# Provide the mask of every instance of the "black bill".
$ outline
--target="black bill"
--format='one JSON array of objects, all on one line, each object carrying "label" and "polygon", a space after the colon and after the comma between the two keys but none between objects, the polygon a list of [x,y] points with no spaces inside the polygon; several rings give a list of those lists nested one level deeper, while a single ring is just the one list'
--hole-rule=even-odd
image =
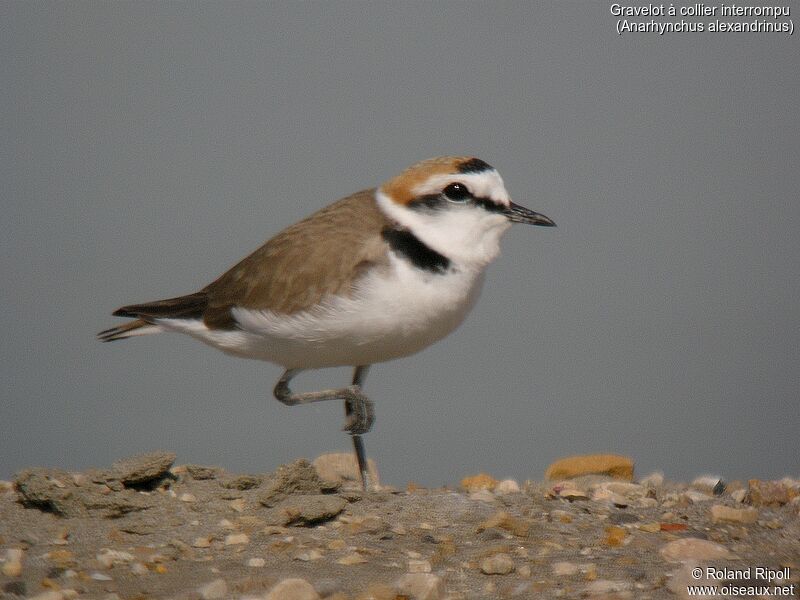
[{"label": "black bill", "polygon": [[503,212],[512,222],[551,227],[556,226],[555,222],[543,215],[516,204],[512,202]]}]

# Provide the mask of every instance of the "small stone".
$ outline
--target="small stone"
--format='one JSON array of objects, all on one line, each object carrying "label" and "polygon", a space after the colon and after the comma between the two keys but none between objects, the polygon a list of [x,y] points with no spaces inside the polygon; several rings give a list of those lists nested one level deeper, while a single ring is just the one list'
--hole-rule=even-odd
[{"label": "small stone", "polygon": [[319,600],[320,596],[309,582],[303,579],[297,578],[289,578],[283,580],[273,587],[265,597],[265,600]]},{"label": "small stone", "polygon": [[732,492],[731,491],[731,496],[734,501],[738,503],[742,503],[745,501],[747,494],[747,489],[738,489]]},{"label": "small stone", "polygon": [[545,475],[548,480],[570,479],[584,475],[592,474],[607,475],[616,479],[631,481],[633,477],[634,465],[633,461],[629,458],[622,456],[610,454],[596,454],[592,455],[573,456],[561,459],[551,464],[548,468]]},{"label": "small stone", "polygon": [[480,525],[477,530],[478,533],[491,528],[500,528],[513,534],[520,537],[527,537],[530,527],[530,523],[519,518],[515,517],[504,511],[498,511],[487,520]]},{"label": "small stone", "polygon": [[637,499],[645,497],[648,493],[648,489],[642,485],[627,482],[617,481],[611,481],[600,484],[598,487],[609,491],[613,493],[624,497],[628,499]]},{"label": "small stone", "polygon": [[713,496],[700,491],[698,490],[690,489],[685,492],[679,496],[679,500],[682,498],[687,498],[691,502],[688,504],[696,503],[700,503],[710,501],[714,499]]},{"label": "small stone", "polygon": [[488,575],[497,574],[508,574],[514,570],[514,563],[512,557],[505,553],[498,553],[486,558],[481,562],[480,569],[483,573]]},{"label": "small stone", "polygon": [[570,502],[589,500],[589,496],[587,492],[578,488],[567,482],[567,485],[555,485],[551,492],[552,496],[564,499]]},{"label": "small stone", "polygon": [[263,481],[262,477],[251,475],[240,475],[223,481],[221,484],[224,488],[229,489],[243,491],[259,487]]},{"label": "small stone", "polygon": [[521,489],[517,481],[513,479],[506,479],[499,482],[495,487],[493,491],[497,495],[503,495],[507,494],[520,493]]},{"label": "small stone", "polygon": [[306,459],[299,459],[289,464],[283,465],[272,474],[267,482],[263,484],[264,490],[257,500],[265,506],[271,507],[287,496],[301,494],[319,494],[325,489],[330,489],[331,484],[324,482],[319,476],[315,468]]},{"label": "small stone", "polygon": [[260,557],[255,557],[248,559],[247,563],[246,563],[248,567],[255,567],[257,568],[264,567],[266,563],[265,559]]},{"label": "small stone", "polygon": [[111,475],[125,485],[130,486],[143,485],[163,477],[171,467],[175,459],[176,455],[170,452],[157,451],[131,457],[117,461],[112,466]]},{"label": "small stone", "polygon": [[401,576],[396,582],[394,586],[401,597],[412,598],[415,600],[439,600],[445,597],[445,588],[443,580],[435,574],[425,573],[409,573]]},{"label": "small stone", "polygon": [[664,480],[664,474],[659,471],[650,474],[641,479],[639,483],[644,487],[653,488],[659,488],[663,486]]},{"label": "small stone", "polygon": [[485,490],[493,491],[497,484],[499,482],[489,475],[484,473],[481,473],[476,475],[463,478],[460,483],[461,488],[468,493],[473,493]]},{"label": "small stone", "polygon": [[224,579],[219,578],[200,586],[197,590],[203,600],[218,600],[226,597],[228,590],[227,584]]},{"label": "small stone", "polygon": [[765,481],[754,479],[748,481],[748,489],[747,496],[749,503],[755,506],[781,506],[786,504],[791,501],[794,496],[787,485],[782,481]]},{"label": "small stone", "polygon": [[222,468],[197,465],[184,465],[185,469],[194,480],[208,480],[215,479],[222,472]]},{"label": "small stone", "polygon": [[323,554],[317,549],[308,549],[310,550],[305,550],[299,553],[295,556],[295,560],[299,560],[304,562],[308,562],[316,560],[323,558]]},{"label": "small stone", "polygon": [[627,507],[631,502],[625,497],[603,488],[597,488],[592,495],[592,501],[597,502],[605,502],[620,508]]},{"label": "small stone", "polygon": [[430,561],[426,560],[408,560],[407,571],[410,573],[430,573],[432,569]]},{"label": "small stone", "polygon": [[758,522],[759,512],[756,508],[749,507],[738,509],[717,504],[712,506],[710,510],[712,523],[727,522],[732,522],[750,524]]},{"label": "small stone", "polygon": [[664,559],[670,562],[685,562],[691,560],[703,561],[724,560],[731,560],[736,557],[725,547],[717,543],[696,538],[683,538],[668,543],[660,549],[661,554]]},{"label": "small stone", "polygon": [[[345,485],[361,486],[361,476],[355,455],[351,452],[346,453],[329,453],[318,456],[312,463],[321,479],[334,486]],[[376,462],[372,459],[367,459],[367,470],[370,482],[374,486],[379,486],[379,477]]]},{"label": "small stone", "polygon": [[140,562],[135,562],[131,564],[131,572],[136,575],[140,576],[145,575],[149,572],[147,566]]},{"label": "small stone", "polygon": [[15,578],[20,577],[23,568],[22,563],[24,555],[24,550],[17,548],[9,548],[6,552],[6,559],[1,570],[3,574],[9,577]]},{"label": "small stone", "polygon": [[196,498],[193,494],[189,493],[183,493],[179,498],[180,501],[190,503],[196,502]]},{"label": "small stone", "polygon": [[93,580],[98,581],[110,581],[114,580],[108,575],[102,573],[96,572],[94,572],[90,574],[90,578]]},{"label": "small stone", "polygon": [[130,553],[122,551],[104,548],[96,556],[97,561],[105,568],[108,569],[112,568],[116,564],[127,563],[135,560],[135,557]]},{"label": "small stone", "polygon": [[315,495],[299,495],[286,498],[273,507],[266,520],[269,525],[281,525],[310,526],[336,517],[347,505],[347,501],[338,496],[323,494]]},{"label": "small stone", "polygon": [[573,563],[564,561],[561,561],[553,563],[552,568],[553,574],[556,576],[572,576],[577,574],[579,570],[578,564]]},{"label": "small stone", "polygon": [[523,578],[527,578],[531,577],[531,568],[528,564],[524,564],[516,569],[516,573]]},{"label": "small stone", "polygon": [[248,544],[250,540],[247,534],[243,533],[236,534],[230,534],[225,537],[224,542],[225,546],[235,545]]},{"label": "small stone", "polygon": [[201,537],[196,537],[191,545],[196,548],[207,548],[211,546],[211,538],[208,536]]},{"label": "small stone", "polygon": [[638,529],[650,533],[659,533],[661,530],[661,523],[657,522],[648,522],[642,523],[638,525]]},{"label": "small stone", "polygon": [[235,511],[240,513],[244,511],[246,507],[246,504],[243,498],[239,498],[229,502],[229,506]]},{"label": "small stone", "polygon": [[357,553],[352,553],[341,558],[336,561],[338,564],[345,565],[353,565],[362,564],[368,562],[366,558],[360,554],[356,552]]},{"label": "small stone", "polygon": [[623,545],[628,534],[627,530],[625,528],[617,526],[610,526],[605,528],[605,535],[603,539],[604,544],[611,547],[617,547]]}]

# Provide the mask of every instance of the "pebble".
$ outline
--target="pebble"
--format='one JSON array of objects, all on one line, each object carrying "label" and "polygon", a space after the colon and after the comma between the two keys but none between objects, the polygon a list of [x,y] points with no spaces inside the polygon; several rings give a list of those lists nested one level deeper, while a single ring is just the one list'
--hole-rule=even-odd
[{"label": "pebble", "polygon": [[293,558],[304,562],[308,562],[316,560],[323,558],[323,554],[319,550],[315,549],[309,549],[311,550],[306,550],[299,553]]},{"label": "pebble", "polygon": [[481,562],[480,569],[484,574],[508,574],[514,570],[514,562],[510,555],[503,553],[498,553],[486,558]]},{"label": "pebble", "polygon": [[203,600],[219,600],[226,597],[228,590],[227,584],[224,579],[218,578],[199,587],[197,591]]},{"label": "pebble", "polygon": [[331,489],[332,484],[324,481],[320,478],[315,468],[306,459],[299,459],[291,463],[280,466],[263,485],[264,491],[259,495],[258,500],[262,505],[269,507],[275,506],[282,499],[293,494],[320,494],[323,489]]},{"label": "pebble", "polygon": [[250,540],[248,535],[244,533],[240,533],[236,534],[230,534],[225,537],[224,542],[225,546],[245,544],[248,544]]},{"label": "pebble", "polygon": [[183,493],[179,498],[180,501],[190,503],[196,502],[196,498],[193,494],[189,493]]},{"label": "pebble", "polygon": [[112,568],[115,564],[126,563],[134,561],[135,557],[131,554],[127,552],[104,548],[96,556],[97,561],[105,568],[108,569]]},{"label": "pebble", "polygon": [[487,529],[496,528],[502,529],[511,533],[519,537],[527,537],[530,527],[530,523],[520,518],[511,515],[505,511],[498,511],[490,517],[478,527],[477,532],[479,533]]},{"label": "pebble", "polygon": [[660,551],[663,558],[670,562],[683,562],[691,560],[705,561],[722,560],[731,560],[736,557],[725,547],[717,543],[696,538],[684,538],[667,543]]},{"label": "pebble", "polygon": [[747,497],[750,503],[754,506],[781,506],[788,503],[793,497],[789,487],[782,481],[765,481],[753,479],[748,481],[748,488]]},{"label": "pebble", "polygon": [[499,482],[486,473],[481,473],[476,475],[463,478],[460,483],[461,488],[468,493],[473,493],[485,490],[493,491],[498,483]]},{"label": "pebble", "polygon": [[265,597],[265,600],[319,600],[320,596],[309,582],[304,579],[296,578],[287,578],[275,585]]},{"label": "pebble", "polygon": [[172,465],[176,457],[175,453],[157,451],[126,458],[113,463],[111,473],[113,477],[126,485],[142,485],[163,477]]},{"label": "pebble", "polygon": [[624,508],[630,505],[630,501],[625,497],[615,493],[607,489],[599,488],[592,493],[592,501],[597,502],[605,502],[620,508]]},{"label": "pebble", "polygon": [[443,580],[435,574],[425,573],[408,573],[400,577],[395,583],[395,587],[399,595],[418,600],[439,600],[445,597],[445,588]]},{"label": "pebble", "polygon": [[713,523],[726,522],[730,522],[750,524],[758,522],[759,512],[756,508],[748,507],[739,509],[729,507],[719,504],[714,504],[710,510],[711,518]]},{"label": "pebble", "polygon": [[665,478],[663,472],[657,471],[646,476],[639,481],[640,485],[651,488],[659,488],[663,486]]},{"label": "pebble", "polygon": [[211,538],[207,536],[202,537],[196,537],[191,545],[196,548],[207,548],[211,546]]},{"label": "pebble", "polygon": [[739,489],[732,492],[731,496],[736,503],[741,503],[745,501],[747,494],[747,489]]},{"label": "pebble", "polygon": [[634,463],[632,459],[623,456],[610,454],[587,455],[573,456],[561,459],[551,464],[546,470],[545,477],[549,480],[556,480],[569,479],[585,475],[596,474],[609,476],[620,480],[631,481],[633,477]]},{"label": "pebble", "polygon": [[339,496],[327,494],[316,494],[312,495],[294,495],[278,502],[271,510],[266,520],[271,525],[285,525],[307,526],[316,524],[320,522],[332,519],[342,512],[347,503],[345,499]]},{"label": "pebble", "polygon": [[94,572],[90,574],[90,578],[93,580],[98,581],[110,581],[114,580],[108,575],[102,573],[96,572]]},{"label": "pebble", "polygon": [[9,548],[6,552],[6,559],[2,569],[2,573],[7,576],[13,578],[20,577],[22,570],[22,560],[24,556],[24,550],[17,548]]},{"label": "pebble", "polygon": [[686,498],[692,503],[698,503],[710,501],[714,499],[712,495],[707,494],[698,490],[690,489],[685,492],[679,496],[679,501],[684,498]]},{"label": "pebble", "polygon": [[521,489],[519,484],[516,480],[512,479],[505,479],[497,483],[493,491],[497,495],[503,495],[507,494],[520,493]]},{"label": "pebble", "polygon": [[578,573],[579,568],[577,564],[565,561],[561,561],[553,563],[552,568],[553,574],[557,576],[570,576],[574,575]]},{"label": "pebble", "polygon": [[[355,456],[351,451],[346,453],[330,453],[321,455],[314,459],[312,464],[321,479],[332,484],[361,484],[361,476]],[[367,459],[367,469],[370,481],[373,486],[379,485],[379,478],[376,464],[373,459]]]},{"label": "pebble", "polygon": [[338,564],[345,565],[351,565],[362,564],[368,562],[366,558],[360,554],[355,552],[341,558],[336,561]]},{"label": "pebble", "polygon": [[248,567],[255,567],[259,568],[265,566],[266,562],[264,558],[256,557],[248,559],[247,563],[246,563]]},{"label": "pebble", "polygon": [[244,499],[240,498],[234,500],[229,503],[230,508],[237,512],[241,513],[245,510],[246,506]]}]

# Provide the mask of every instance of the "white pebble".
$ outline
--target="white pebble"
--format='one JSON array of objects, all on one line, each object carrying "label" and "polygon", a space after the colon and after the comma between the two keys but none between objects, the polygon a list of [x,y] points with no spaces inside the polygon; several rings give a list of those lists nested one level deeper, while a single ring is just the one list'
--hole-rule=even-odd
[{"label": "white pebble", "polygon": [[247,562],[247,566],[252,567],[264,567],[266,563],[265,559],[258,557],[253,557],[255,558],[250,558]]},{"label": "white pebble", "polygon": [[208,583],[198,588],[198,592],[203,599],[204,600],[218,600],[224,598],[227,593],[227,585],[224,579],[219,578]]}]

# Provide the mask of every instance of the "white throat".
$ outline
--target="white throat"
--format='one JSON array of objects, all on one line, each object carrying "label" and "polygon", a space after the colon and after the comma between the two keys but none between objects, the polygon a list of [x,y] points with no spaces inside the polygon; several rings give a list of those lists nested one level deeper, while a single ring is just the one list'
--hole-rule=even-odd
[{"label": "white throat", "polygon": [[490,213],[480,207],[466,206],[454,206],[450,209],[434,211],[417,210],[397,204],[378,189],[376,193],[376,201],[379,207],[389,218],[410,231],[421,241],[437,252],[448,258],[457,266],[463,268],[480,270],[496,259],[500,252],[499,243],[502,236],[512,223],[503,215]]}]

